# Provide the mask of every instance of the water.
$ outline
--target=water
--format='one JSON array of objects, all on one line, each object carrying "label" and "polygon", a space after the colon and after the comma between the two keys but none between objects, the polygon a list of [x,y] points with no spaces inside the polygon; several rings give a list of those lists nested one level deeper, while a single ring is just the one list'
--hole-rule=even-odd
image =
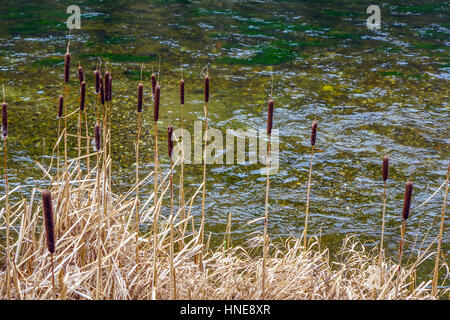
[{"label": "water", "polygon": [[[309,139],[311,122],[317,118],[319,126],[312,180],[309,235],[321,236],[326,245],[336,248],[347,233],[355,233],[371,247],[380,240],[382,203],[381,158],[388,153],[391,165],[387,189],[386,245],[393,260],[398,246],[401,208],[405,181],[414,179],[413,208],[423,202],[443,183],[450,157],[449,94],[449,2],[440,1],[424,4],[419,1],[388,1],[381,4],[382,29],[370,32],[366,26],[368,1],[130,1],[84,1],[82,7],[82,29],[74,32],[71,45],[72,61],[70,111],[77,108],[77,90],[76,67],[79,60],[87,73],[89,122],[92,128],[95,120],[92,72],[100,56],[114,76],[113,116],[113,191],[122,192],[134,181],[134,155],[136,94],[141,64],[144,63],[145,98],[141,154],[142,178],[153,169],[153,128],[149,89],[152,66],[157,71],[160,57],[162,96],[160,122],[161,150],[166,150],[165,129],[169,123],[179,126],[178,83],[183,69],[186,86],[185,127],[192,133],[194,120],[203,120],[203,68],[208,62],[211,80],[211,101],[209,105],[209,125],[220,130],[265,128],[267,103],[273,74],[275,107],[274,128],[280,129],[280,171],[271,178],[269,231],[273,239],[293,235],[300,236],[303,229],[310,152]],[[47,183],[35,161],[48,166],[55,138],[57,96],[63,91],[63,56],[67,46],[66,9],[72,1],[9,1],[0,6],[0,82],[5,83],[10,111],[9,145],[8,156],[11,188],[21,185],[25,194]],[[232,237],[235,244],[248,239],[253,232],[262,230],[261,222],[249,225],[249,221],[264,215],[265,178],[259,174],[259,165],[212,165],[208,167],[207,230],[216,244],[222,239],[229,213],[232,213]],[[411,257],[429,230],[425,244],[429,244],[437,235],[443,196],[442,190],[424,206],[412,212],[408,221],[406,257]],[[188,165],[186,169],[186,192],[189,197],[201,183],[202,165]],[[429,277],[432,260],[420,268],[420,277]],[[443,253],[448,257],[450,236],[447,231],[444,235]],[[194,215],[200,215],[200,197],[193,208]],[[70,131],[76,134],[76,119],[70,122]],[[167,169],[168,159],[162,151],[162,164]],[[152,191],[151,183],[141,194]]]}]

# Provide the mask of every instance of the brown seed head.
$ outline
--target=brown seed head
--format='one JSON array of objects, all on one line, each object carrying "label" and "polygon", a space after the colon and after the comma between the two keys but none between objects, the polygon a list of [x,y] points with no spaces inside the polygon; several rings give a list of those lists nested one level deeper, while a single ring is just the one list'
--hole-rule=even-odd
[{"label": "brown seed head", "polygon": [[404,220],[407,220],[409,216],[410,212],[411,198],[412,197],[413,183],[412,181],[408,181],[405,186],[404,200],[403,205],[403,209],[402,216]]},{"label": "brown seed head", "polygon": [[107,101],[111,101],[112,97],[112,82],[113,78],[112,75],[110,75],[108,83],[108,97]]},{"label": "brown seed head", "polygon": [[311,135],[311,146],[314,146],[316,142],[316,138],[317,132],[318,123],[315,121],[313,121]]},{"label": "brown seed head", "polygon": [[85,80],[84,76],[84,72],[82,67],[80,66],[78,66],[78,73],[79,81],[80,83],[84,81]]},{"label": "brown seed head", "polygon": [[158,85],[156,85],[155,90],[154,111],[154,121],[157,122],[159,117],[160,98],[160,86]]},{"label": "brown seed head", "polygon": [[58,104],[57,117],[60,118],[62,117],[63,113],[63,109],[64,99],[62,95],[60,95],[58,99]]},{"label": "brown seed head", "polygon": [[51,195],[51,194],[49,190],[44,190],[42,193],[43,210],[44,216],[45,227],[47,244],[48,251],[53,254],[55,251],[55,239],[54,232],[53,211]]},{"label": "brown seed head", "polygon": [[210,79],[208,75],[206,75],[204,79],[204,99],[205,103],[209,102],[210,84]]},{"label": "brown seed head", "polygon": [[173,145],[172,135],[173,133],[173,127],[170,125],[169,125],[167,130],[168,136],[168,154],[170,159],[172,157]]},{"label": "brown seed head", "polygon": [[85,103],[86,87],[86,83],[84,80],[81,82],[80,89],[80,111],[83,111],[85,108]]},{"label": "brown seed head", "polygon": [[96,123],[94,128],[95,146],[96,151],[99,152],[101,151],[101,146],[100,125],[97,123]]},{"label": "brown seed head", "polygon": [[100,96],[101,104],[104,105],[105,103],[105,93],[103,81],[103,77],[101,75],[100,78]]},{"label": "brown seed head", "polygon": [[184,105],[185,88],[185,84],[183,79],[181,79],[180,82],[180,104],[183,105]]},{"label": "brown seed head", "polygon": [[100,72],[97,70],[94,71],[95,81],[95,92],[97,95],[100,91]]},{"label": "brown seed head", "polygon": [[64,74],[64,79],[66,84],[67,83],[69,82],[70,72],[70,57],[71,59],[70,53],[66,53],[65,56]]},{"label": "brown seed head", "polygon": [[138,92],[137,107],[137,111],[140,112],[142,111],[143,99],[143,88],[144,88],[142,83],[139,83],[138,88]]},{"label": "brown seed head", "polygon": [[267,133],[270,137],[271,134],[273,121],[273,118],[274,102],[271,98],[268,102],[268,108],[267,125]]},{"label": "brown seed head", "polygon": [[152,94],[155,95],[156,81],[156,74],[154,73],[152,73],[151,78],[152,90]]},{"label": "brown seed head", "polygon": [[382,171],[383,181],[387,182],[389,171],[389,160],[388,156],[384,156],[383,158],[383,162]]},{"label": "brown seed head", "polygon": [[7,103],[3,102],[1,105],[2,121],[2,135],[5,137],[7,137],[8,133],[8,129],[7,112]]},{"label": "brown seed head", "polygon": [[104,75],[104,91],[105,101],[109,101],[109,95],[110,83],[109,85],[110,79],[110,75],[109,71],[106,71]]}]

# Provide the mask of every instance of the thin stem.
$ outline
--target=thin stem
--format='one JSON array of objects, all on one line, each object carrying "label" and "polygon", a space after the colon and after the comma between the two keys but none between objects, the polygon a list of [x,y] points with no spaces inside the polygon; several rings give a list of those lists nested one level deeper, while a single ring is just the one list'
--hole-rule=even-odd
[{"label": "thin stem", "polygon": [[312,146],[311,151],[310,163],[309,174],[307,190],[307,201],[306,206],[305,221],[304,236],[303,234],[304,242],[304,246],[306,249],[307,243],[307,239],[308,219],[309,214],[310,194],[311,183],[312,171],[312,167],[314,152],[314,146]]},{"label": "thin stem", "polygon": [[406,228],[406,220],[403,219],[403,223],[401,229],[401,239],[399,245],[399,256],[398,271],[397,269],[398,274],[397,277],[397,281],[395,295],[396,299],[398,296],[398,292],[400,283],[401,273],[401,268],[403,249],[404,239]]},{"label": "thin stem", "polygon": [[4,136],[4,171],[5,185],[6,217],[6,286],[7,294],[9,301],[11,298],[11,292],[10,263],[11,256],[10,249],[10,218],[9,195],[9,187],[7,173],[7,138],[8,137]]},{"label": "thin stem", "polygon": [[270,168],[271,146],[271,136],[269,133],[268,138],[267,158],[266,161],[266,182],[265,205],[264,229],[263,240],[263,255],[262,278],[262,299],[265,299],[265,294],[266,272],[266,265],[268,250],[268,241],[267,237],[268,229],[268,218],[269,200],[270,178]]},{"label": "thin stem", "polygon": [[440,229],[438,243],[437,251],[436,255],[435,266],[433,275],[432,290],[432,295],[436,296],[437,294],[439,266],[439,261],[441,248],[442,240],[444,229],[444,223],[446,210],[446,206],[448,193],[448,185],[450,173],[450,163],[449,165],[446,180],[446,186],[444,198],[444,202],[442,208],[441,214]]},{"label": "thin stem", "polygon": [[380,282],[380,288],[382,284],[383,273],[382,270],[382,263],[384,256],[384,250],[383,246],[384,242],[384,236],[385,222],[386,202],[386,181],[384,181],[383,196],[383,202],[382,219],[381,238],[380,244],[379,261]]}]

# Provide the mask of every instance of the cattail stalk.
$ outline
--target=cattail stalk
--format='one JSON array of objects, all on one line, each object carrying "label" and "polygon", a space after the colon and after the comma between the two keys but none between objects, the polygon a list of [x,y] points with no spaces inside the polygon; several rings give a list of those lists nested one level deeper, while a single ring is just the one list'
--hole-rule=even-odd
[{"label": "cattail stalk", "polygon": [[6,219],[6,278],[5,276],[6,284],[5,288],[6,288],[8,299],[11,299],[11,279],[10,272],[11,268],[10,263],[11,263],[10,242],[10,218],[9,195],[9,187],[7,171],[7,143],[8,129],[7,110],[8,106],[5,100],[5,96],[4,85],[3,88],[3,102],[1,105],[2,122],[1,133],[4,145],[3,147],[4,151],[4,168],[5,190]]},{"label": "cattail stalk", "polygon": [[[78,179],[80,180],[79,184],[78,201],[79,205],[81,202],[81,145],[82,123],[82,117],[84,110],[85,112],[86,94],[86,83],[83,79],[80,84],[80,101],[78,117],[78,131],[77,135],[78,145]],[[79,73],[81,67],[78,68],[78,69]],[[84,79],[84,75],[83,74],[80,78],[83,77]],[[82,68],[81,71],[82,73]]]},{"label": "cattail stalk", "polygon": [[101,216],[101,208],[100,210],[101,205],[100,186],[100,170],[101,172],[100,164],[101,142],[101,131],[100,126],[97,122],[94,127],[95,149],[97,157],[97,167],[96,165],[97,171],[96,175],[97,191],[97,220],[98,224],[97,247],[97,264],[98,262],[97,271],[96,296],[96,300],[99,300],[102,287],[102,266],[101,259],[102,253],[101,249],[102,245],[102,234],[101,225],[102,221]]},{"label": "cattail stalk", "polygon": [[263,240],[263,255],[262,278],[262,299],[265,299],[266,270],[266,264],[268,252],[268,218],[269,200],[270,178],[270,169],[271,147],[271,135],[273,120],[274,101],[271,98],[268,103],[267,133],[268,137],[268,142],[266,162],[266,182],[265,205],[264,227]]},{"label": "cattail stalk", "polygon": [[[185,153],[184,146],[184,135],[181,145],[181,157],[180,180],[180,188],[179,192],[180,208],[181,210],[180,215],[180,219],[183,220],[185,219],[185,206],[184,183],[184,157]],[[180,79],[180,114],[181,112],[180,118],[181,132],[184,132],[184,114],[185,92],[185,84],[184,79]]]},{"label": "cattail stalk", "polygon": [[398,292],[400,283],[401,273],[401,268],[403,249],[404,240],[406,229],[406,222],[409,216],[410,212],[410,208],[413,188],[413,183],[412,181],[408,181],[405,186],[404,198],[402,215],[403,221],[403,223],[401,227],[401,239],[399,245],[399,257],[397,282],[395,295],[398,296]]},{"label": "cattail stalk", "polygon": [[157,283],[157,275],[158,277],[157,268],[157,260],[158,254],[157,250],[158,222],[159,213],[158,202],[158,169],[159,165],[158,158],[158,145],[157,122],[159,117],[160,97],[160,87],[158,83],[155,88],[154,101],[154,113],[155,135],[155,145],[154,168],[154,214],[153,223],[154,249],[154,260],[153,277],[152,294],[152,298],[155,299],[156,297]]},{"label": "cattail stalk", "polygon": [[55,238],[54,231],[53,210],[52,203],[51,194],[49,190],[45,190],[42,192],[43,212],[45,225],[46,237],[47,248],[50,253],[51,257],[52,279],[52,284],[55,293],[56,291],[54,276],[54,268],[53,255],[55,251]]},{"label": "cattail stalk", "polygon": [[[63,115],[64,99],[62,95],[60,95],[58,99],[57,117],[58,121],[58,132],[57,139],[59,142],[61,127],[61,119]],[[60,160],[60,145],[58,141],[57,152],[57,179],[59,182]]]},{"label": "cattail stalk", "polygon": [[64,121],[64,126],[65,124],[64,133],[64,150],[65,168],[66,173],[67,171],[68,163],[67,142],[67,107],[69,91],[68,84],[70,77],[70,64],[71,56],[69,52],[70,43],[70,39],[67,47],[67,51],[65,55],[64,72],[65,91],[65,95],[64,100],[65,100]]},{"label": "cattail stalk", "polygon": [[137,128],[136,153],[136,201],[135,208],[136,206],[135,217],[136,243],[136,263],[138,260],[138,253],[139,247],[138,249],[139,229],[139,145],[140,141],[141,121],[141,114],[143,103],[143,90],[144,88],[142,83],[139,83],[138,88],[137,109],[138,115],[137,124]]},{"label": "cattail stalk", "polygon": [[449,188],[448,188],[450,173],[450,164],[449,164],[447,173],[446,182],[446,187],[444,196],[444,200],[441,213],[440,230],[439,234],[437,250],[436,254],[435,265],[433,274],[432,291],[432,295],[437,296],[438,279],[439,273],[439,261],[441,248],[442,240],[444,229],[444,224],[446,209],[447,200],[448,192]]},{"label": "cattail stalk", "polygon": [[173,127],[169,124],[168,131],[168,154],[170,161],[170,276],[172,287],[172,300],[176,300],[177,296],[176,291],[176,276],[174,266],[174,225],[173,202],[173,163],[172,159],[173,143],[172,137],[173,133]]},{"label": "cattail stalk", "polygon": [[[209,75],[207,69],[207,73],[204,79],[204,113],[205,117],[204,132],[204,139],[203,162],[203,176],[202,199],[202,204],[201,219],[200,232],[199,236],[200,244],[203,245],[204,239],[204,234],[205,212],[206,188],[206,177],[207,173],[206,168],[206,144],[208,140],[207,133],[208,135],[208,126],[207,122],[208,118],[208,106],[210,90],[210,80]],[[203,247],[200,253],[198,262],[201,270],[203,267]]]},{"label": "cattail stalk", "polygon": [[388,156],[384,156],[382,160],[382,177],[384,185],[383,190],[383,199],[382,220],[381,238],[380,245],[379,262],[380,282],[380,286],[381,288],[383,275],[382,268],[382,263],[384,256],[384,251],[383,247],[384,241],[385,217],[386,207],[386,199],[387,201],[386,193],[387,181],[389,173],[389,160]]},{"label": "cattail stalk", "polygon": [[304,235],[303,233],[304,241],[304,246],[306,249],[307,243],[307,239],[308,219],[309,213],[310,193],[311,185],[312,169],[312,165],[313,161],[314,151],[316,140],[317,131],[318,123],[315,121],[313,121],[311,135],[311,152],[310,163],[309,174],[307,192],[307,201],[306,205],[305,222]]}]

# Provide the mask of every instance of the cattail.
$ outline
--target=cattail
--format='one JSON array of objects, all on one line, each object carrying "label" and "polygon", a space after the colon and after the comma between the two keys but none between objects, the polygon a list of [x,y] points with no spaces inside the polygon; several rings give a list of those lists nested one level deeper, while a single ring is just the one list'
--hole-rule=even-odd
[{"label": "cattail", "polygon": [[55,241],[54,232],[53,211],[51,193],[49,190],[44,190],[42,193],[43,209],[46,234],[47,244],[48,251],[53,254],[55,251]]},{"label": "cattail", "polygon": [[271,133],[273,120],[273,116],[274,102],[271,98],[268,103],[268,110],[267,127],[267,133],[270,137]]},{"label": "cattail", "polygon": [[152,94],[155,95],[156,81],[156,77],[155,73],[152,73],[151,78],[152,90]]},{"label": "cattail", "polygon": [[184,96],[185,90],[184,85],[184,81],[182,78],[180,81],[180,104],[183,105],[184,105]]},{"label": "cattail", "polygon": [[78,75],[80,84],[85,80],[84,76],[84,72],[82,67],[80,66],[78,66]]},{"label": "cattail", "polygon": [[408,181],[405,186],[404,200],[403,205],[403,212],[402,216],[405,221],[409,218],[411,200],[413,187],[413,183],[412,181]]},{"label": "cattail", "polygon": [[2,121],[2,133],[4,137],[7,137],[8,133],[8,129],[7,112],[7,103],[3,102],[1,105]]},{"label": "cattail", "polygon": [[64,99],[62,95],[60,95],[58,99],[58,118],[61,118],[63,114],[63,107]]},{"label": "cattail", "polygon": [[109,94],[110,84],[109,86],[110,79],[110,75],[109,71],[106,71],[104,75],[104,91],[105,101],[109,101]]},{"label": "cattail", "polygon": [[100,85],[100,92],[101,104],[104,105],[105,103],[105,93],[103,81],[103,77],[101,75],[99,79]]},{"label": "cattail", "polygon": [[100,141],[101,141],[100,132],[100,125],[97,123],[96,123],[94,128],[95,144],[96,151],[99,152],[101,150],[101,146]]},{"label": "cattail", "polygon": [[67,84],[69,82],[70,70],[70,53],[66,53],[65,56],[65,63],[64,68],[65,66],[64,73],[64,79]]},{"label": "cattail", "polygon": [[388,178],[389,170],[389,160],[388,156],[384,156],[383,159],[383,165],[382,169],[383,177],[383,181],[386,182]]},{"label": "cattail", "polygon": [[159,113],[160,99],[160,86],[158,85],[156,85],[155,90],[154,111],[154,121],[157,122],[159,117]]},{"label": "cattail", "polygon": [[81,82],[80,89],[80,109],[82,112],[85,108],[85,101],[86,87],[86,83],[84,80]]},{"label": "cattail", "polygon": [[209,95],[210,83],[210,79],[208,75],[206,75],[204,81],[204,99],[205,103],[209,102]]},{"label": "cattail", "polygon": [[100,72],[97,70],[94,71],[95,81],[95,92],[97,95],[100,91]]},{"label": "cattail", "polygon": [[318,123],[315,121],[313,121],[311,135],[311,146],[314,146],[316,142],[317,129]]},{"label": "cattail", "polygon": [[137,107],[137,111],[140,112],[142,111],[143,99],[143,84],[141,83],[139,83],[138,88],[138,96]]},{"label": "cattail", "polygon": [[168,136],[168,154],[170,159],[172,157],[173,145],[172,135],[173,133],[173,127],[170,125],[169,125],[167,130]]},{"label": "cattail", "polygon": [[112,97],[112,77],[113,79],[112,75],[110,75],[108,83],[108,94],[107,101],[111,101]]}]

